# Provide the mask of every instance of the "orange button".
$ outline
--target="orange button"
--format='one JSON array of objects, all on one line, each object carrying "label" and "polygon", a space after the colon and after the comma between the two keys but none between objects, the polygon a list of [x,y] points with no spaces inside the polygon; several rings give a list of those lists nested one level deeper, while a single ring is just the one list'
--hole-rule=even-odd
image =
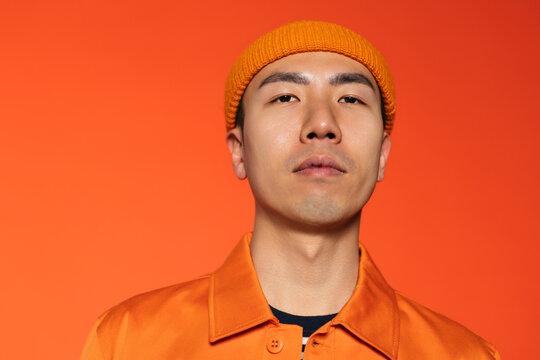
[{"label": "orange button", "polygon": [[277,338],[271,338],[267,343],[267,350],[271,353],[279,353],[282,349],[284,344],[282,340]]}]

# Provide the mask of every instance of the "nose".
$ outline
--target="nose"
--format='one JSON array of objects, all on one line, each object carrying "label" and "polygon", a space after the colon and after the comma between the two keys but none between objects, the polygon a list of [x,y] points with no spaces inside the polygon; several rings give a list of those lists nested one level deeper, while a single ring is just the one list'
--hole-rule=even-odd
[{"label": "nose", "polygon": [[325,140],[326,138],[333,143],[340,143],[342,135],[338,122],[330,104],[326,103],[323,101],[317,101],[309,107],[302,125],[300,136],[301,143],[309,143],[315,141],[315,139],[321,140]]}]

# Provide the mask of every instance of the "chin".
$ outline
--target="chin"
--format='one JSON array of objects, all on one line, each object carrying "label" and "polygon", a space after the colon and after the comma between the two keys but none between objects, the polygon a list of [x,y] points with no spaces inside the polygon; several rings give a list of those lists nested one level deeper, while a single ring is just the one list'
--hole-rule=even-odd
[{"label": "chin", "polygon": [[308,226],[314,229],[330,229],[344,224],[350,221],[353,216],[361,212],[361,207],[357,211],[353,211],[349,208],[345,208],[336,202],[328,199],[314,198],[312,197],[298,203],[294,207],[294,215],[292,221],[302,225],[300,226]]}]

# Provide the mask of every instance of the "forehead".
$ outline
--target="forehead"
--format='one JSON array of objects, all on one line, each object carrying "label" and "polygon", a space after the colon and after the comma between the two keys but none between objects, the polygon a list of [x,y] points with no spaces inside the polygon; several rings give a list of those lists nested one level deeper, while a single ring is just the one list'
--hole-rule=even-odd
[{"label": "forehead", "polygon": [[267,65],[258,72],[253,78],[246,89],[245,93],[256,91],[263,80],[274,73],[283,72],[290,72],[301,73],[314,80],[329,79],[332,75],[340,73],[359,73],[365,75],[371,82],[378,97],[380,97],[378,86],[376,81],[371,73],[363,64],[344,55],[331,52],[316,51],[318,52],[307,52],[290,55],[277,60]]}]

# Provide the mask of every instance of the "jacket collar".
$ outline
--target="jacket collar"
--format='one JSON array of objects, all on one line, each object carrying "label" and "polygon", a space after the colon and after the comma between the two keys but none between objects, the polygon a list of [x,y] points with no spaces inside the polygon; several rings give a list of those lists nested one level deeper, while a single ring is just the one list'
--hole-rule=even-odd
[{"label": "jacket collar", "polygon": [[[211,275],[209,294],[210,342],[214,342],[269,321],[278,323],[267,302],[257,277],[251,257],[250,244],[252,233],[248,232],[242,238],[219,269]],[[382,275],[373,262],[364,246],[359,243],[360,259],[358,282],[351,297],[330,324],[335,325],[340,324],[358,338],[367,343],[391,359],[396,359],[399,333],[399,322],[397,304],[394,291],[386,282]]]}]

